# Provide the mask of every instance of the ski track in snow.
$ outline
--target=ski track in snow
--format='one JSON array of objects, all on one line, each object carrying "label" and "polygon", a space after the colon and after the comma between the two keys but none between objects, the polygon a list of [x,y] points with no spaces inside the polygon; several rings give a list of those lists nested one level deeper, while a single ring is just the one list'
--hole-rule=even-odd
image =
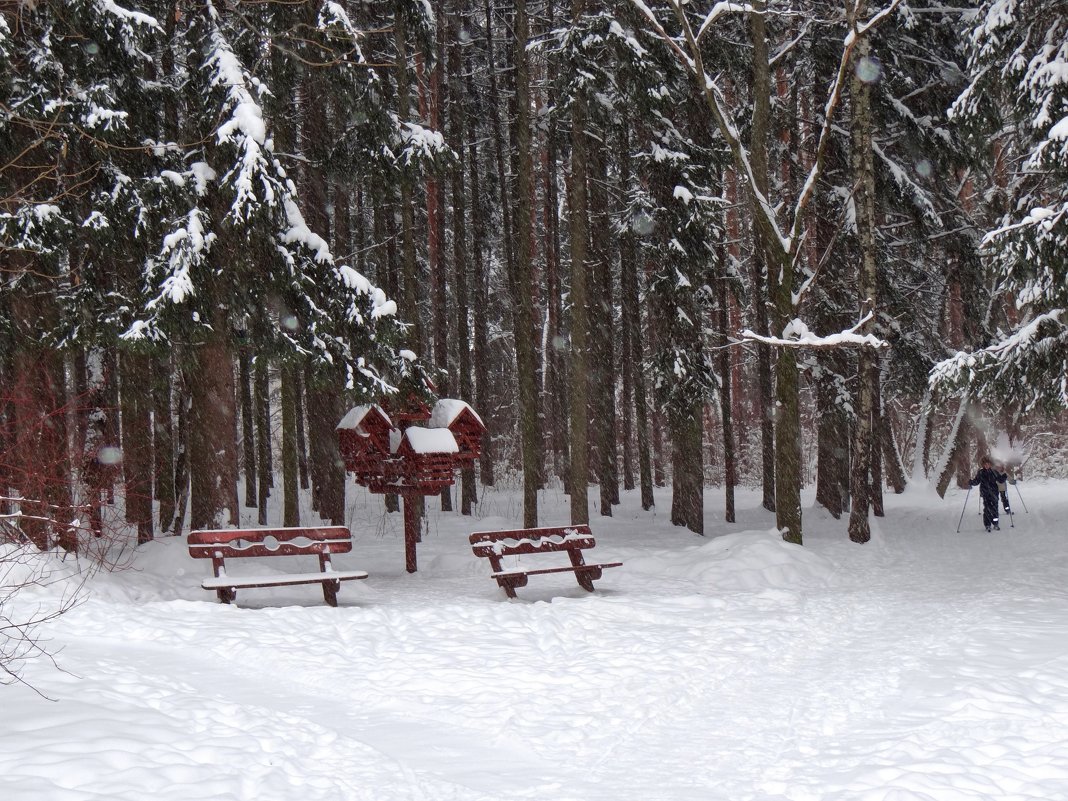
[{"label": "ski track in snow", "polygon": [[[221,606],[199,587],[205,564],[187,558],[182,540],[157,541],[141,552],[136,570],[95,577],[92,597],[47,629],[61,671],[42,659],[28,665],[25,678],[51,701],[22,686],[0,688],[0,797],[6,801],[197,801],[201,799],[433,801],[710,801],[1061,801],[1068,794],[1068,484],[1028,485],[1030,514],[1016,516],[1016,528],[986,536],[974,521],[953,533],[963,493],[943,501],[919,492],[887,497],[888,517],[874,521],[872,542],[860,547],[845,540],[845,523],[806,509],[806,548],[779,543],[755,495],[743,494],[739,525],[722,525],[718,493],[708,491],[706,531],[726,536],[698,539],[641,510],[628,492],[614,520],[594,519],[597,560],[623,560],[588,596],[567,576],[537,576],[509,603],[465,544],[467,531],[500,527],[502,516],[472,520],[432,513],[433,529],[420,547],[421,573],[407,577],[396,532],[364,535],[337,569],[368,569],[370,580],[342,585],[340,609],[323,606],[319,587],[241,592],[236,606]],[[564,502],[549,508],[549,524],[567,513]],[[49,598],[46,588],[20,604]]]}]

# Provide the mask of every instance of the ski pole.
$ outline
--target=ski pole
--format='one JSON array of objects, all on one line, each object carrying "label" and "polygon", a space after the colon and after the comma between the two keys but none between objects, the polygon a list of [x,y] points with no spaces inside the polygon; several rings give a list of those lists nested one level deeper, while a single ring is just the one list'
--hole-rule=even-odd
[{"label": "ski pole", "polygon": [[964,514],[966,510],[968,501],[970,497],[971,487],[969,486],[968,492],[966,496],[964,507],[962,511],[960,519],[958,523],[957,532],[958,534],[960,531],[960,527],[962,523]]},{"label": "ski pole", "polygon": [[1030,513],[1026,506],[1026,504],[1022,498],[1022,494],[1019,489],[1018,485],[1018,481],[1013,483],[1017,489],[1018,495],[1020,498],[1021,503],[1025,509],[1025,513]]}]

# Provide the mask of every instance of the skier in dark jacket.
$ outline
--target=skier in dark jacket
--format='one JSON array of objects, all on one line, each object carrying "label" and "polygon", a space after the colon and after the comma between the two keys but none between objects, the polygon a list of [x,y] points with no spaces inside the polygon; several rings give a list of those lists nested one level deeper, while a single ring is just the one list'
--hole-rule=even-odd
[{"label": "skier in dark jacket", "polygon": [[988,457],[984,457],[981,461],[981,468],[970,482],[970,486],[978,486],[983,504],[983,520],[986,531],[991,531],[991,526],[995,530],[1000,530],[998,509],[999,493],[998,484],[1003,481],[1003,475],[993,469],[992,460]]}]

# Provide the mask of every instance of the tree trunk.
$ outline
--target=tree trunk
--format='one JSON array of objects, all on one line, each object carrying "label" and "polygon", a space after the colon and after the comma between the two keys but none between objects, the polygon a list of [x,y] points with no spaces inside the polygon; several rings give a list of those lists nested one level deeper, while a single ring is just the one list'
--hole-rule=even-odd
[{"label": "tree trunk", "polygon": [[281,384],[282,446],[281,456],[283,483],[283,526],[300,526],[299,503],[299,464],[297,440],[297,399],[298,385],[295,374],[295,368],[284,363],[280,369]]},{"label": "tree trunk", "polygon": [[530,103],[530,80],[527,50],[529,31],[526,0],[515,0],[515,75],[517,112],[515,124],[515,138],[518,151],[515,278],[514,318],[520,428],[524,481],[524,528],[537,526],[537,493],[541,473],[540,458],[540,438],[537,403],[536,360],[533,325],[532,246],[531,216],[533,183],[531,154]]},{"label": "tree trunk", "polygon": [[226,309],[218,308],[213,318],[211,339],[193,349],[193,368],[189,376],[191,405],[189,419],[190,472],[192,500],[191,529],[221,528],[240,524],[239,508],[236,503],[237,450],[236,445],[236,402],[232,353],[225,334],[228,330]]},{"label": "tree trunk", "polygon": [[[543,210],[545,242],[547,325],[544,375],[546,422],[549,432],[549,450],[552,454],[553,471],[568,486],[570,481],[569,470],[569,429],[565,349],[566,337],[563,325],[563,295],[560,224],[559,169],[558,159],[560,150],[558,121],[556,115],[548,114],[545,121],[547,127],[544,163],[544,178],[545,186]],[[554,81],[548,80],[546,89],[548,109],[556,109],[557,95]],[[546,30],[554,30],[557,24],[554,0],[548,0]]]},{"label": "tree trunk", "polygon": [[640,311],[637,306],[637,280],[635,275],[634,298],[636,313],[635,324],[631,333],[629,345],[634,366],[635,420],[641,501],[642,509],[647,511],[654,507],[653,485],[654,485],[651,462],[647,397],[644,375],[644,364],[641,334],[642,329]]},{"label": "tree trunk", "polygon": [[159,503],[158,519],[160,532],[173,531],[176,501],[175,429],[173,419],[172,386],[172,363],[169,357],[164,356],[153,360],[153,396],[154,414],[153,425],[155,464],[155,495]]},{"label": "tree trunk", "polygon": [[[571,383],[570,400],[570,485],[571,523],[575,525],[589,523],[588,495],[587,388],[587,280],[586,254],[588,237],[587,218],[586,98],[583,90],[579,89],[572,101],[571,118],[571,173],[569,186],[569,223],[571,246],[571,359],[569,371]],[[575,0],[572,4],[572,23],[579,25],[584,13],[585,0]]]},{"label": "tree trunk", "polygon": [[967,452],[971,431],[971,425],[967,418],[971,403],[970,399],[966,394],[961,400],[954,422],[949,434],[949,440],[937,467],[938,475],[936,486],[936,491],[939,497],[944,497],[951,479],[959,469],[959,464],[963,461],[967,462]]},{"label": "tree trunk", "polygon": [[258,496],[257,501],[259,526],[267,525],[267,508],[269,491],[272,486],[272,455],[270,398],[267,357],[262,353],[255,358],[255,408],[258,479]]},{"label": "tree trunk", "polygon": [[[451,145],[458,157],[451,174],[451,190],[453,210],[453,256],[455,304],[455,335],[458,359],[457,364],[459,397],[466,402],[473,403],[471,372],[471,335],[469,323],[469,268],[465,172],[468,157],[473,160],[477,158],[474,148],[474,136],[471,137],[471,154],[467,153],[464,146],[464,129],[472,117],[467,110],[461,86],[462,69],[460,3],[457,3],[450,20],[449,82],[452,105],[448,114]],[[471,515],[476,498],[473,466],[467,465],[461,471],[460,505],[462,515]]]},{"label": "tree trunk", "polygon": [[[632,343],[639,320],[637,281],[636,237],[632,221],[624,214],[620,248],[621,334],[622,409],[623,485],[625,490],[635,489],[634,472],[634,450],[633,415],[635,392],[636,359]],[[621,121],[619,151],[620,189],[625,208],[628,204],[631,187],[630,117],[624,112]]]},{"label": "tree trunk", "polygon": [[[719,357],[720,379],[720,405],[723,441],[725,509],[725,522],[734,523],[736,518],[735,503],[735,487],[737,483],[737,471],[732,414],[731,375],[731,357],[729,319],[729,294],[726,276],[720,276],[716,281],[718,297],[718,321],[720,352]],[[724,258],[723,265],[728,262]]]},{"label": "tree trunk", "polygon": [[[435,177],[427,181],[427,200],[428,250],[431,287],[431,312],[433,331],[433,360],[439,376],[439,394],[451,397],[454,392],[449,359],[448,261],[445,255],[446,216],[445,211],[445,183]],[[443,131],[462,115],[449,109],[451,90],[443,75],[443,64],[446,59],[445,40],[446,17],[442,1],[437,0],[435,8],[438,57],[429,79],[430,127],[437,131]],[[440,510],[453,512],[452,487],[446,486],[440,491]],[[462,142],[449,142],[458,156],[462,150]],[[451,173],[462,170],[462,155],[458,164],[453,165]],[[454,205],[454,249],[456,232],[456,211]],[[448,127],[451,141],[452,128]],[[453,100],[459,102],[458,94]]]},{"label": "tree trunk", "polygon": [[150,358],[146,356],[124,353],[120,360],[122,411],[122,459],[125,494],[125,510],[127,522],[137,527],[138,544],[149,542],[153,536],[152,474],[154,465],[152,449],[151,402],[152,375]]},{"label": "tree trunk", "polygon": [[906,485],[906,481],[902,459],[894,438],[888,410],[884,407],[879,421],[880,431],[880,439],[887,481],[897,495],[904,492]]},{"label": "tree trunk", "polygon": [[878,358],[874,357],[872,367],[873,375],[871,379],[872,389],[872,424],[871,477],[871,498],[873,515],[877,517],[884,517],[882,453],[883,448],[882,435],[882,421],[883,417],[881,383],[881,371]]},{"label": "tree trunk", "polygon": [[[765,19],[766,0],[754,0],[749,18],[751,39],[753,44],[752,62],[753,74],[753,106],[750,154],[754,180],[760,193],[766,197],[768,193],[768,140],[771,121],[771,89]],[[760,343],[756,345],[759,407],[761,437],[763,508],[773,512],[777,509],[776,466],[779,457],[775,442],[776,408],[772,376],[771,351],[767,345]],[[769,270],[777,266],[768,262],[766,245],[755,223],[752,231],[754,244],[751,265],[751,291],[753,296],[754,326],[759,335],[769,334],[769,319],[767,303],[770,298],[770,290],[780,282]],[[765,295],[764,286],[769,288],[769,296]],[[781,336],[781,330],[774,333]]]},{"label": "tree trunk", "polygon": [[598,333],[590,341],[590,384],[591,416],[596,426],[590,437],[599,489],[601,516],[612,516],[612,503],[618,503],[618,472],[616,448],[616,433],[613,303],[610,242],[613,238],[610,224],[607,193],[608,177],[606,158],[607,144],[601,137],[593,138],[588,153],[590,171],[589,194],[591,237],[591,273],[596,289],[590,304],[590,330]]},{"label": "tree trunk", "polygon": [[312,482],[312,492],[316,502],[315,508],[321,518],[330,521],[332,525],[345,525],[345,493],[346,475],[338,447],[336,427],[342,416],[342,407],[340,390],[344,382],[343,374],[314,376],[309,368],[305,383],[307,395],[308,424]]},{"label": "tree trunk", "polygon": [[299,487],[305,490],[309,488],[309,474],[306,429],[305,424],[306,420],[304,383],[301,369],[295,367],[292,372],[294,387],[294,426],[296,437],[296,446],[298,465]]},{"label": "tree trunk", "polygon": [[243,470],[245,481],[245,495],[244,506],[255,509],[257,502],[256,488],[257,484],[256,476],[255,421],[252,397],[252,384],[251,357],[247,347],[241,347],[239,354],[239,382],[241,411]]},{"label": "tree trunk", "polygon": [[[491,408],[490,397],[487,309],[487,272],[485,264],[486,245],[486,201],[481,192],[480,162],[478,147],[476,106],[472,102],[467,119],[469,156],[468,163],[472,199],[471,218],[473,233],[473,252],[471,284],[473,305],[473,329],[472,354],[474,362],[474,396],[477,407],[483,415]],[[482,439],[479,462],[480,480],[483,486],[492,486],[494,482],[493,469],[492,434],[488,429]],[[467,75],[468,98],[476,98],[473,77],[473,70],[469,69]],[[472,501],[474,496],[474,482],[472,474],[471,481]]]},{"label": "tree trunk", "polygon": [[493,141],[501,215],[506,272],[507,276],[514,276],[514,256],[512,228],[512,208],[505,165],[506,141],[500,117],[501,101],[498,88],[497,71],[493,34],[494,26],[493,10],[490,0],[485,0],[486,42],[489,77],[489,112]]},{"label": "tree trunk", "polygon": [[672,423],[673,462],[671,522],[676,525],[683,526],[700,535],[704,534],[703,517],[702,413],[701,406],[694,406],[690,417]]},{"label": "tree trunk", "polygon": [[[402,170],[398,179],[400,189],[401,239],[403,285],[400,300],[400,317],[411,326],[407,341],[408,347],[418,354],[422,354],[424,339],[419,305],[420,281],[415,244],[414,198],[411,178]],[[402,7],[406,0],[397,0],[394,16],[394,30],[397,59],[396,68],[398,114],[401,124],[410,121],[411,109],[411,95],[408,56],[407,28]]]},{"label": "tree trunk", "polygon": [[[874,317],[876,294],[874,175],[870,86],[858,77],[855,68],[852,83],[851,157],[857,230],[861,257],[858,273],[858,287],[860,318]],[[869,510],[871,503],[872,458],[875,452],[873,425],[877,374],[877,363],[873,348],[860,348],[858,359],[858,382],[850,479],[851,509],[848,529],[850,540],[861,544],[870,540]],[[870,40],[865,36],[858,42],[854,56],[856,65],[870,53]],[[874,327],[874,318],[862,325],[860,333],[871,333]],[[856,7],[857,18],[863,17],[865,3],[861,0]]]},{"label": "tree trunk", "polygon": [[821,375],[816,379],[817,429],[817,469],[816,502],[828,510],[836,520],[841,516],[846,507],[848,472],[849,425],[839,404],[839,392],[838,383],[840,364],[845,358],[838,352],[829,352],[820,356]]},{"label": "tree trunk", "polygon": [[175,369],[176,384],[175,388],[176,416],[175,456],[174,475],[175,499],[174,518],[170,528],[175,536],[181,536],[186,516],[186,510],[189,505],[191,487],[190,464],[190,444],[189,429],[191,400],[189,388],[189,369],[185,359],[178,355],[172,363]]},{"label": "tree trunk", "polygon": [[[776,523],[785,540],[797,544],[802,544],[802,513],[800,500],[802,460],[799,391],[799,377],[795,348],[785,347],[779,349],[776,372],[777,421],[776,432]],[[788,271],[784,270],[784,278],[779,287],[780,295],[778,305],[780,310],[792,291],[792,282],[788,277]]]}]

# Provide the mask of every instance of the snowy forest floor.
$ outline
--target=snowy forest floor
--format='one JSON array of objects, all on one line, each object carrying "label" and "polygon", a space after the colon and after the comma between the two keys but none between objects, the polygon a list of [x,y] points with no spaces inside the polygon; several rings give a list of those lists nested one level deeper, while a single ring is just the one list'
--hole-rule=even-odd
[{"label": "snowy forest floor", "polygon": [[[466,543],[469,531],[516,527],[521,514],[516,493],[489,490],[475,519],[440,513],[432,499],[417,574],[404,573],[400,515],[384,515],[381,498],[352,493],[354,551],[334,561],[337,569],[366,569],[371,578],[342,585],[339,609],[324,606],[318,586],[239,592],[236,606],[223,606],[199,586],[211,566],[188,557],[183,538],[162,539],[139,549],[132,569],[92,576],[85,601],[42,630],[57,658],[26,663],[23,684],[0,688],[0,797],[6,801],[298,801],[509,801],[976,801],[1068,800],[1068,481],[1021,484],[1028,514],[1014,495],[1015,527],[984,533],[974,491],[959,534],[955,532],[965,492],[953,490],[944,501],[925,490],[887,497],[887,517],[873,521],[873,540],[863,547],[848,542],[844,524],[807,505],[804,548],[781,542],[754,492],[740,492],[738,524],[722,524],[722,493],[708,490],[706,539],[669,525],[670,492],[658,493],[656,511],[641,512],[636,493],[626,493],[614,519],[593,517],[597,561],[622,560],[588,595],[567,574],[536,576],[509,602]],[[19,592],[11,616],[60,597],[61,582]],[[550,490],[542,496],[543,524],[566,523],[567,496]],[[250,571],[308,569],[308,561],[249,560]]]}]

